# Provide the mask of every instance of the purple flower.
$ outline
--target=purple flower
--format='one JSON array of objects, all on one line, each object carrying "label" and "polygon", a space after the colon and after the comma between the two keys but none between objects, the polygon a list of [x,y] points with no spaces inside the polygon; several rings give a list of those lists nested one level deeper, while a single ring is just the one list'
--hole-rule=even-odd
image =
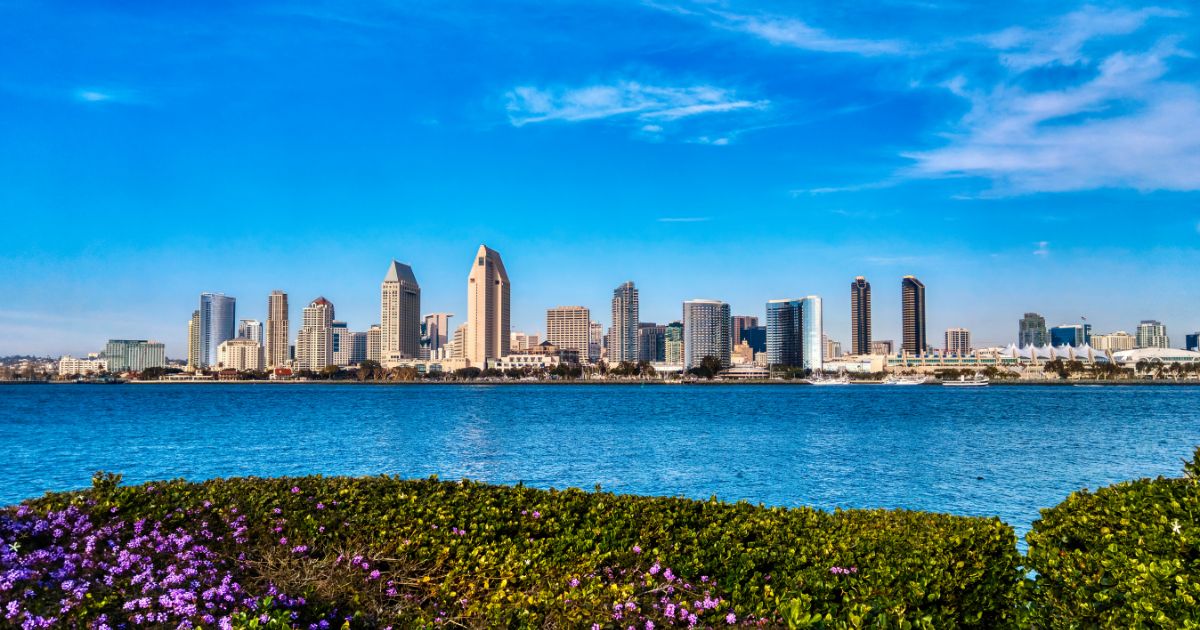
[{"label": "purple flower", "polygon": [[580,583],[578,579],[576,578],[572,578],[569,582],[570,587],[572,588],[576,588],[578,587]]},{"label": "purple flower", "polygon": [[301,491],[299,487],[295,486],[293,486],[290,491],[293,494],[297,494]]},{"label": "purple flower", "polygon": [[737,619],[735,614],[732,612],[730,612],[726,615],[725,620],[728,625],[732,625],[736,623]]},{"label": "purple flower", "polygon": [[640,546],[636,545],[634,545],[632,549],[633,553],[636,554],[641,554],[642,550]]}]

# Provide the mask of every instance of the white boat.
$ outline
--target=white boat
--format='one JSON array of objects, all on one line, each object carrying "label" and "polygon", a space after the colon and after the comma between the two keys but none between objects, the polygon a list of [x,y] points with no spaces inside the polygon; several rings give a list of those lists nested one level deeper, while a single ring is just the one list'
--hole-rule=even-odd
[{"label": "white boat", "polygon": [[882,385],[910,386],[913,385],[922,385],[930,381],[929,376],[919,375],[914,375],[904,376],[892,374],[882,381]]},{"label": "white boat", "polygon": [[828,385],[846,385],[850,384],[850,379],[848,375],[844,374],[835,377],[826,377],[818,375],[805,380],[808,384],[821,386]]},{"label": "white boat", "polygon": [[960,376],[958,380],[945,381],[941,382],[943,386],[962,387],[987,387],[990,383],[989,379],[981,374],[976,374],[973,378],[969,379],[964,375]]}]

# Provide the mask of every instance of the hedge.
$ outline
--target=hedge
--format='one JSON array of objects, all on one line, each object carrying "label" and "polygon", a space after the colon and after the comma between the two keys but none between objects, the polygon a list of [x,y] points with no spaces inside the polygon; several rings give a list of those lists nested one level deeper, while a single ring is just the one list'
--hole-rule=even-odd
[{"label": "hedge", "polygon": [[48,495],[0,513],[0,609],[8,623],[112,627],[146,625],[177,627],[533,627],[636,628],[753,626],[843,628],[1001,627],[1013,624],[1023,574],[1012,528],[998,520],[905,511],[859,510],[834,512],[592,492],[392,478],[246,478],[122,486],[114,476],[98,476],[92,490]]},{"label": "hedge", "polygon": [[1200,628],[1200,467],[1200,448],[1185,466],[1185,478],[1145,479],[1123,483],[1090,492],[1083,490],[1072,494],[1061,504],[1044,512],[1026,537],[1028,544],[1027,565],[1036,573],[1030,585],[1032,626],[1046,628]]}]

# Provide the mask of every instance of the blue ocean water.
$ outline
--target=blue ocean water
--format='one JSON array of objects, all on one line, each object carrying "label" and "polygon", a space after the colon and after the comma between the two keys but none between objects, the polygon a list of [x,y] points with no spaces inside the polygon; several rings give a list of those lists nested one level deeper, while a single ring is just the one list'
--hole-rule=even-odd
[{"label": "blue ocean water", "polygon": [[191,479],[232,476],[396,474],[405,477],[468,478],[495,483],[590,489],[596,484],[615,492],[740,500],[782,506],[911,508],[965,515],[997,515],[1023,534],[1042,508],[1056,505],[1072,491],[1139,477],[1180,474],[1181,462],[1200,442],[1200,387],[997,387],[973,389],[865,386],[523,386],[183,385],[59,386],[0,386],[0,506],[49,491],[86,487],[94,470],[120,472],[130,482],[179,477]]}]

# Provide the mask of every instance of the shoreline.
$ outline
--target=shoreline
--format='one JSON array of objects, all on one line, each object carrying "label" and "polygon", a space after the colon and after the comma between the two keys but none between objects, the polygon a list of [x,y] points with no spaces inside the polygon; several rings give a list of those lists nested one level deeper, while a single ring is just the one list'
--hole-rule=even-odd
[{"label": "shoreline", "polygon": [[[392,381],[322,380],[248,380],[230,381],[208,380],[182,381],[144,381],[132,380],[119,383],[94,383],[67,381],[0,381],[0,385],[105,385],[125,384],[136,385],[206,385],[210,386],[231,385],[326,385],[349,386],[602,386],[746,386],[790,386],[809,387],[813,385],[799,380],[745,380],[681,381],[645,380],[550,380],[529,381],[511,380],[485,381],[440,381],[436,380]],[[1200,380],[1095,380],[1047,381],[993,381],[987,387],[1027,387],[1032,386],[1065,387],[1083,386],[1088,387],[1175,387],[1200,386]],[[839,388],[851,386],[884,386],[881,380],[864,381],[833,386]],[[927,383],[914,387],[941,387],[942,383]]]}]

